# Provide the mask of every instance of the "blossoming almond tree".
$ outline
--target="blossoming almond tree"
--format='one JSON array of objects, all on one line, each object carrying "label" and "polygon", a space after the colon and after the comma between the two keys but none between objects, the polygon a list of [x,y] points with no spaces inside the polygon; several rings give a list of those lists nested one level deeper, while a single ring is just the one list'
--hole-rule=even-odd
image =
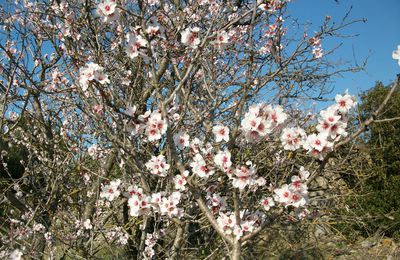
[{"label": "blossoming almond tree", "polygon": [[[356,99],[348,93],[337,96],[330,106],[314,117],[296,107],[301,100],[318,100],[328,92],[324,84],[333,75],[347,71],[342,69],[332,71],[328,61],[330,50],[323,50],[323,41],[331,35],[338,35],[340,29],[352,23],[345,20],[335,24],[326,16],[318,32],[296,36],[285,21],[291,19],[287,12],[288,1],[107,1],[17,1],[5,2],[1,22],[1,137],[11,149],[23,151],[26,156],[19,163],[24,170],[21,177],[14,178],[7,164],[7,150],[2,151],[2,160],[8,179],[3,192],[4,223],[2,227],[1,256],[16,259],[26,254],[36,257],[78,257],[91,258],[103,256],[145,259],[199,257],[204,251],[204,241],[212,239],[207,249],[210,258],[227,254],[234,260],[246,255],[246,248],[272,224],[301,220],[309,214],[308,184],[318,175],[322,174],[330,156],[338,149],[362,133],[363,128],[349,134],[347,127],[348,114],[356,105]],[[373,122],[374,118],[363,123],[364,127]],[[381,113],[383,105],[375,114]]]}]

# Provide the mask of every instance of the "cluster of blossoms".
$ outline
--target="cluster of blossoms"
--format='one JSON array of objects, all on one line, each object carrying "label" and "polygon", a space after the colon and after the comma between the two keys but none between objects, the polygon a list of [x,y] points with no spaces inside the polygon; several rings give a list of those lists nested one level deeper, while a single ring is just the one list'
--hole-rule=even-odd
[{"label": "cluster of blossoms", "polygon": [[179,218],[183,216],[183,209],[179,208],[178,205],[181,199],[181,193],[178,191],[174,192],[169,196],[162,192],[154,193],[149,196],[144,194],[142,189],[136,186],[132,186],[127,189],[129,190],[128,195],[128,205],[130,209],[130,215],[137,217],[151,213],[151,211],[158,212],[162,215],[170,217],[177,217]]},{"label": "cluster of blossoms", "polygon": [[321,41],[319,37],[315,36],[313,38],[312,36],[309,40],[312,46],[312,53],[317,60],[323,56],[322,46],[321,45]]},{"label": "cluster of blossoms", "polygon": [[[125,50],[128,56],[132,59],[134,59],[140,56],[146,60],[148,60],[147,48],[151,47],[151,40],[154,37],[164,38],[164,29],[157,21],[154,17],[148,21],[148,25],[144,32],[140,27],[137,27],[126,35],[126,43]],[[146,40],[145,33],[151,38],[150,41]]]},{"label": "cluster of blossoms", "polygon": [[128,56],[129,57],[133,59],[139,56],[146,57],[146,55],[144,51],[144,49],[148,44],[148,43],[144,37],[139,34],[131,32],[129,33],[128,33],[126,38],[127,38],[126,52]]},{"label": "cluster of blossoms", "polygon": [[93,227],[90,219],[87,219],[83,221],[77,220],[75,222],[75,227],[77,231],[76,234],[77,237],[82,236],[85,232],[87,230],[91,230]]},{"label": "cluster of blossoms", "polygon": [[287,114],[283,112],[283,108],[280,106],[275,106],[262,104],[258,104],[250,107],[249,111],[246,113],[244,118],[241,123],[241,127],[247,141],[250,142],[254,142],[258,141],[262,138],[264,138],[284,122],[287,118]]},{"label": "cluster of blossoms", "polygon": [[283,129],[282,134],[280,139],[285,150],[289,150],[294,151],[302,147],[309,152],[308,153],[321,160],[325,157],[328,152],[332,150],[334,142],[347,135],[346,129],[347,125],[345,114],[356,105],[355,98],[347,93],[343,95],[336,95],[335,99],[336,103],[326,109],[321,111],[319,115],[317,129],[318,133],[314,133],[307,136],[304,130],[298,127],[292,127]]},{"label": "cluster of blossoms", "polygon": [[150,172],[155,175],[161,176],[162,177],[166,177],[169,169],[170,167],[170,165],[166,163],[166,161],[165,156],[161,155],[157,156],[152,156],[151,158],[145,165]]},{"label": "cluster of blossoms", "polygon": [[240,211],[240,223],[237,223],[235,214],[232,212],[225,212],[227,213],[220,212],[217,221],[218,225],[221,227],[225,234],[232,235],[238,240],[246,233],[250,233],[254,231],[260,224],[265,216],[261,212],[257,212],[253,214],[244,214],[244,211]]},{"label": "cluster of blossoms", "polygon": [[[281,205],[286,206],[284,207],[292,206],[296,208],[300,207],[305,206],[308,200],[308,189],[306,183],[305,183],[310,175],[308,171],[304,170],[304,166],[300,170],[300,175],[292,176],[290,184],[285,184],[280,188],[274,189],[274,200]],[[264,205],[264,209],[266,210],[275,205],[270,197],[263,200],[262,203]]]},{"label": "cluster of blossoms", "polygon": [[215,173],[214,169],[210,163],[206,161],[200,153],[196,153],[194,157],[193,156],[193,160],[190,165],[192,169],[192,172],[201,178],[207,178],[214,174]]},{"label": "cluster of blossoms", "polygon": [[[180,150],[190,147],[191,161],[190,166],[193,174],[201,178],[206,179],[213,175],[217,168],[228,175],[233,187],[243,190],[247,187],[256,187],[265,185],[265,179],[256,175],[256,167],[249,161],[243,166],[233,166],[230,150],[225,149],[214,153],[212,144],[207,143],[204,147],[203,142],[196,138],[191,141],[189,135],[183,132],[179,132],[173,137],[176,147]],[[318,134],[307,135],[303,129],[298,127],[291,127],[283,129],[281,139],[284,149],[293,151],[303,147],[311,154],[321,159],[333,148],[333,142],[346,135],[345,129],[347,125],[345,115],[356,103],[353,97],[347,94],[336,96],[336,104],[320,112],[317,128]],[[182,218],[184,210],[178,207],[182,197],[181,190],[185,192],[189,170],[173,177],[176,191],[169,194],[162,192],[146,195],[140,187],[128,187],[128,205],[130,210],[129,215],[137,217],[157,212],[162,216]],[[251,107],[240,124],[247,142],[258,142],[280,128],[287,118],[281,106],[259,104]],[[226,234],[233,235],[238,239],[246,232],[251,232],[260,225],[262,218],[259,214],[245,215],[241,213],[241,221],[237,224],[234,213],[227,211],[228,206],[225,199],[219,193],[207,193],[207,205],[214,214],[218,214],[217,222]],[[308,190],[306,184],[309,173],[302,168],[299,176],[292,176],[291,182],[273,190],[273,196],[263,198],[261,204],[266,212],[276,205],[298,208],[305,206],[308,200]],[[160,140],[167,129],[167,123],[159,111],[148,111],[144,114],[139,116],[132,126],[135,133],[145,133],[149,141]],[[166,177],[170,167],[164,155],[153,156],[145,165],[150,173],[162,177]],[[120,196],[119,187],[122,181],[114,180],[107,185],[103,185],[100,197],[111,202]],[[215,142],[229,141],[229,128],[221,124],[213,127],[212,131],[215,137]],[[96,144],[89,148],[89,152],[94,158],[100,152]],[[89,223],[83,222],[79,224],[86,230],[91,228],[90,219]],[[148,255],[154,255],[152,243],[148,244]],[[127,110],[127,114],[133,117],[136,107]]]},{"label": "cluster of blossoms", "polygon": [[[146,132],[149,141],[152,141],[161,139],[161,136],[166,132],[167,128],[167,124],[165,119],[163,119],[161,113],[157,111],[153,111],[149,116],[147,119],[147,124],[145,132]],[[146,118],[146,116],[143,117]]]},{"label": "cluster of blossoms", "polygon": [[130,119],[125,120],[126,128],[130,133],[131,137],[132,136],[143,134],[146,134],[147,140],[151,142],[161,139],[163,134],[165,134],[167,130],[167,120],[163,118],[159,110],[151,111],[146,111],[144,114],[140,115],[136,118],[135,114],[136,110],[136,106],[128,107],[125,113]]},{"label": "cluster of blossoms", "polygon": [[267,3],[263,3],[259,5],[259,9],[260,9],[269,13],[274,13],[279,9],[282,7],[283,1],[268,1]]},{"label": "cluster of blossoms", "polygon": [[[274,22],[272,22],[268,25],[266,30],[264,34],[266,41],[264,45],[259,49],[259,53],[266,55],[264,54],[274,53],[283,50],[283,45],[281,44],[278,45],[274,44],[274,40],[276,37],[278,33],[280,33],[284,36],[285,30],[282,30],[281,26],[284,21],[281,16],[278,16]],[[267,3],[263,3],[258,6],[258,7],[262,12],[269,13],[271,14],[276,13],[277,10],[281,9],[283,5],[283,1],[268,1]]]},{"label": "cluster of blossoms", "polygon": [[173,192],[170,196],[162,196],[162,195],[159,197],[158,193],[155,197],[152,196],[155,201],[161,200],[158,204],[156,203],[155,202],[153,208],[155,212],[159,212],[162,214],[160,215],[165,215],[171,218],[176,217],[180,218],[182,217],[184,212],[182,208],[178,208],[178,204],[180,203],[181,198],[181,194],[179,191],[175,191],[177,192]]},{"label": "cluster of blossoms", "polygon": [[341,137],[348,135],[345,129],[347,125],[345,114],[352,108],[356,105],[355,98],[346,93],[343,95],[336,95],[335,99],[337,103],[320,112],[320,116],[318,120],[319,123],[316,128],[319,133],[309,135],[303,146],[309,153],[321,160],[325,157],[328,152],[332,150],[333,146],[333,142],[337,141]]},{"label": "cluster of blossoms", "polygon": [[230,177],[233,181],[232,183],[234,187],[239,189],[242,190],[247,186],[263,186],[265,183],[265,179],[256,175],[256,170],[255,165],[251,164],[253,163],[249,161],[245,163],[248,166],[243,166],[236,168],[233,172],[234,176],[230,176]]},{"label": "cluster of blossoms", "polygon": [[111,229],[106,233],[106,234],[107,239],[114,241],[119,245],[125,245],[128,243],[129,235],[124,231],[123,227],[115,227]]},{"label": "cluster of blossoms", "polygon": [[[163,119],[161,113],[158,111],[146,111],[145,114],[138,116],[138,122],[132,121],[134,120],[129,121],[128,127],[132,135],[135,135],[143,133],[147,136],[147,140],[151,142],[161,139],[163,134],[165,134],[167,130],[167,123],[166,119]],[[133,117],[137,107],[128,108],[127,115]]]},{"label": "cluster of blossoms", "polygon": [[229,150],[225,150],[223,151],[218,151],[218,152],[214,157],[214,162],[217,167],[224,172],[228,174],[232,174],[232,168],[231,170],[232,163],[231,158],[231,154]]},{"label": "cluster of blossoms", "polygon": [[153,248],[157,243],[158,238],[159,240],[159,235],[155,232],[152,234],[148,234],[147,233],[145,242],[146,248],[145,246],[144,254],[146,258],[146,259],[150,259],[155,255],[155,251]]},{"label": "cluster of blossoms", "polygon": [[303,145],[305,141],[307,136],[304,130],[298,127],[289,127],[291,128],[287,128],[283,129],[282,134],[280,139],[283,145],[285,150],[289,150],[293,151],[299,149]]},{"label": "cluster of blossoms", "polygon": [[220,195],[221,194],[211,192],[207,192],[207,205],[210,210],[215,214],[221,211],[226,211],[228,206],[226,201],[225,198]]},{"label": "cluster of blossoms", "polygon": [[95,63],[89,62],[91,63],[86,64],[86,66],[80,69],[79,82],[80,86],[81,86],[83,91],[87,91],[90,82],[95,81],[101,84],[111,83],[108,77],[109,76],[104,73],[104,68]]},{"label": "cluster of blossoms", "polygon": [[121,183],[121,179],[117,179],[112,181],[107,185],[103,185],[102,188],[100,195],[100,198],[103,198],[111,202],[112,201],[117,198],[119,197],[120,193],[119,187]]},{"label": "cluster of blossoms", "polygon": [[[154,193],[150,195],[146,195],[143,191],[143,189],[137,186],[129,186],[125,195],[128,199],[129,213],[132,216],[138,217],[143,215],[147,215],[153,212],[157,212],[164,216],[173,217],[177,217],[179,218],[183,216],[184,210],[178,207],[181,200],[181,193],[178,191],[172,192],[169,196],[163,192]],[[100,197],[105,199],[109,201],[112,201],[119,197],[120,193],[118,189],[120,184],[120,180],[111,181],[109,185],[103,185],[102,190]],[[86,224],[90,225],[90,222]]]},{"label": "cluster of blossoms", "polygon": [[23,259],[22,256],[24,255],[22,251],[19,249],[14,249],[14,250],[7,252],[9,251],[0,251],[0,258],[3,259],[17,260],[21,260]]},{"label": "cluster of blossoms", "polygon": [[[227,175],[232,181],[233,186],[242,190],[247,186],[253,187],[254,186],[261,186],[265,184],[265,179],[256,175],[256,167],[250,161],[246,162],[246,166],[232,167],[231,154],[229,150],[221,150],[214,154],[212,150],[213,149],[211,145],[205,148],[201,148],[201,144],[196,138],[191,146],[194,155],[190,164],[193,173],[197,175],[198,177],[206,179],[214,174],[216,168],[227,174]],[[216,136],[216,142],[220,141],[218,134],[225,135],[229,138],[229,129],[223,126],[218,126],[213,128]],[[221,129],[223,129],[223,133],[221,133]]]}]

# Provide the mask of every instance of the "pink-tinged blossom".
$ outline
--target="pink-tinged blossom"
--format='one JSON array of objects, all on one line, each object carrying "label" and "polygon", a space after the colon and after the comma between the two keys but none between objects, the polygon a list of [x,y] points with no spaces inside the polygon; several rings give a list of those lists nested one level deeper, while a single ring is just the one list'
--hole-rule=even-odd
[{"label": "pink-tinged blossom", "polygon": [[147,136],[149,141],[153,141],[161,139],[162,135],[166,133],[167,128],[167,124],[166,120],[162,119],[161,113],[157,112],[159,111],[153,111],[149,116],[147,120],[146,131]]},{"label": "pink-tinged blossom", "polygon": [[97,158],[101,157],[102,153],[102,152],[101,148],[96,144],[91,145],[88,149],[88,153],[93,159],[97,159]]},{"label": "pink-tinged blossom", "polygon": [[242,232],[239,236],[239,239],[243,234],[245,232],[252,232],[254,230],[255,226],[254,227],[255,221],[249,220],[245,220],[247,221],[242,221],[240,225]]},{"label": "pink-tinged blossom", "polygon": [[151,197],[147,196],[139,196],[135,194],[128,199],[129,212],[130,216],[134,216],[137,217],[148,214],[151,210]]},{"label": "pink-tinged blossom", "polygon": [[280,139],[283,145],[285,150],[295,151],[296,150],[300,148],[303,144],[307,136],[304,130],[298,127],[290,127],[292,128],[287,128],[283,129]]},{"label": "pink-tinged blossom", "polygon": [[268,38],[272,38],[276,35],[278,27],[278,24],[274,23],[276,24],[271,24],[268,26],[268,30],[265,33],[265,37]]},{"label": "pink-tinged blossom", "polygon": [[335,98],[337,105],[337,109],[342,113],[347,113],[351,108],[355,107],[357,103],[354,97],[348,94],[347,91],[346,92],[343,96],[338,94]]},{"label": "pink-tinged blossom", "polygon": [[319,135],[314,134],[310,134],[312,135],[309,135],[304,145],[304,148],[308,150],[310,150],[314,149],[320,151],[321,151],[326,147],[328,142],[327,140],[327,136],[323,134],[317,134]]},{"label": "pink-tinged blossom", "polygon": [[34,224],[32,230],[35,232],[44,233],[46,229],[44,225],[39,223],[35,223],[37,224]]},{"label": "pink-tinged blossom", "polygon": [[190,165],[192,168],[192,172],[197,175],[201,178],[207,178],[212,175],[214,174],[214,170],[211,167],[207,166],[207,164],[202,156],[198,153],[194,156],[193,161]]},{"label": "pink-tinged blossom", "polygon": [[90,82],[95,81],[99,82],[101,84],[105,84],[110,82],[107,75],[105,74],[104,73],[104,68],[95,63],[90,63],[86,64],[86,66],[80,69],[79,83],[81,86],[83,91],[87,91]]},{"label": "pink-tinged blossom", "polygon": [[304,206],[307,204],[307,198],[304,194],[297,192],[293,192],[291,195],[291,200],[290,205],[296,208]]},{"label": "pink-tinged blossom", "polygon": [[186,180],[189,175],[189,171],[184,171],[182,174],[178,175],[177,174],[174,178],[175,189],[182,191],[184,191],[186,190],[186,186],[187,182]]},{"label": "pink-tinged blossom", "polygon": [[312,53],[316,59],[322,58],[323,57],[323,53],[322,48],[319,48],[315,47],[312,49]]},{"label": "pink-tinged blossom", "polygon": [[16,249],[14,250],[9,254],[8,259],[13,260],[21,260],[23,255],[22,251],[20,249]]},{"label": "pink-tinged blossom", "polygon": [[217,193],[213,193],[212,196],[208,196],[207,199],[207,205],[211,210],[214,214],[215,213],[222,211],[226,211],[227,207],[227,205],[226,200]]},{"label": "pink-tinged blossom", "polygon": [[274,107],[271,105],[269,105],[264,108],[264,111],[266,119],[272,122],[272,126],[275,127],[278,125],[282,124],[287,118],[287,114],[285,113],[284,112],[282,106],[279,105]]},{"label": "pink-tinged blossom", "polygon": [[243,211],[239,213],[241,218],[240,223],[236,223],[236,218],[234,213],[230,212],[225,213],[221,212],[219,214],[217,221],[218,224],[224,232],[224,233],[228,235],[232,235],[238,240],[242,237],[244,233],[248,232],[249,233],[253,231],[258,225],[259,227],[260,219],[258,215],[254,214],[244,216],[244,212]]},{"label": "pink-tinged blossom", "polygon": [[195,49],[199,46],[200,42],[200,40],[198,36],[200,29],[201,28],[195,27],[193,28],[188,28],[181,33],[181,42],[186,45],[194,49]]},{"label": "pink-tinged blossom", "polygon": [[214,148],[212,144],[208,142],[203,146],[205,147],[201,147],[200,150],[203,155],[208,158],[212,157]]},{"label": "pink-tinged blossom", "polygon": [[170,167],[170,165],[166,163],[166,159],[165,159],[164,155],[160,155],[156,156],[152,156],[150,160],[145,164],[146,167],[152,174],[157,175],[162,177],[166,177],[169,169]]},{"label": "pink-tinged blossom", "polygon": [[274,200],[278,202],[279,203],[286,205],[290,203],[291,197],[291,192],[288,184],[284,184],[281,188],[278,188],[274,190],[275,195],[274,196]]},{"label": "pink-tinged blossom", "polygon": [[392,58],[396,60],[398,60],[399,67],[400,65],[400,45],[398,45],[397,48],[397,50],[394,50],[392,54]]},{"label": "pink-tinged blossom", "polygon": [[151,36],[161,36],[159,35],[163,34],[164,30],[160,25],[155,17],[152,17],[149,22],[149,24],[146,29],[146,33]]},{"label": "pink-tinged blossom", "polygon": [[257,179],[255,166],[253,166],[251,162],[247,162],[248,167],[246,166],[241,166],[240,168],[236,168],[234,171],[234,176],[232,177],[233,183],[232,183],[235,188],[240,188],[238,189],[242,190],[248,185],[257,185]]},{"label": "pink-tinged blossom", "polygon": [[195,153],[195,154],[200,152],[201,147],[203,144],[203,142],[199,139],[197,137],[193,139],[190,143],[190,148],[193,153]]},{"label": "pink-tinged blossom", "polygon": [[313,38],[312,36],[309,40],[312,45],[312,46],[319,47],[321,46],[321,41],[319,37],[315,36]]},{"label": "pink-tinged blossom", "polygon": [[296,175],[291,177],[291,182],[290,186],[294,191],[299,192],[306,195],[308,187],[304,184],[304,180],[299,176]]},{"label": "pink-tinged blossom", "polygon": [[254,142],[258,141],[265,136],[273,131],[284,122],[287,118],[287,114],[283,112],[283,108],[281,106],[277,106],[273,107],[272,105],[257,104],[250,107],[248,112],[245,114],[244,118],[241,123],[241,128],[245,135],[246,140],[249,142]]},{"label": "pink-tinged blossom", "polygon": [[189,141],[189,135],[183,132],[180,132],[174,135],[174,142],[178,149],[183,150],[184,148],[189,146],[190,142]]},{"label": "pink-tinged blossom", "polygon": [[99,15],[103,17],[103,22],[111,22],[116,20],[119,19],[120,15],[117,9],[116,10],[117,5],[115,2],[115,1],[106,0],[106,1],[99,3],[97,7],[97,11]]},{"label": "pink-tinged blossom", "polygon": [[310,172],[306,170],[305,169],[303,166],[301,166],[299,171],[300,175],[299,176],[302,181],[304,181],[308,180],[309,176],[310,176]]},{"label": "pink-tinged blossom", "polygon": [[164,196],[164,192],[160,192],[156,193],[153,193],[151,196],[151,201],[153,208],[154,212],[158,212],[160,211],[159,208],[159,204],[161,203],[162,199]]},{"label": "pink-tinged blossom", "polygon": [[138,195],[136,196],[141,197],[144,195],[143,191],[144,190],[136,185],[132,186],[132,185],[127,188],[127,192],[124,195],[128,197],[130,197],[134,195]]},{"label": "pink-tinged blossom", "polygon": [[139,56],[140,55],[144,57],[146,57],[146,55],[144,51],[145,47],[147,47],[148,43],[144,37],[135,33],[131,32],[127,34],[127,39],[126,52],[128,56],[129,57],[133,59]]},{"label": "pink-tinged blossom", "polygon": [[221,212],[219,214],[219,218],[218,216],[217,221],[218,224],[226,234],[231,235],[233,232],[234,227],[235,229],[236,223],[236,219],[234,215],[230,212],[229,212],[225,214]]},{"label": "pink-tinged blossom", "polygon": [[169,197],[163,197],[160,202],[159,207],[160,212],[162,215],[166,215],[171,218],[176,217],[180,218],[182,217],[184,212],[183,209],[179,208],[177,206],[180,202],[181,197],[181,193],[178,191],[172,193]]},{"label": "pink-tinged blossom", "polygon": [[224,151],[220,151],[215,155],[214,160],[215,165],[219,167],[222,171],[226,172],[227,171],[231,168],[232,164],[231,159],[231,154],[228,149]]},{"label": "pink-tinged blossom", "polygon": [[236,225],[233,230],[233,235],[234,235],[236,240],[239,240],[242,235],[243,237],[243,233],[244,233],[242,229],[239,225]]},{"label": "pink-tinged blossom", "polygon": [[230,37],[228,33],[226,31],[222,31],[217,33],[216,38],[214,42],[214,44],[217,48],[222,49],[227,45],[229,44]]},{"label": "pink-tinged blossom", "polygon": [[112,201],[120,196],[120,192],[118,188],[121,183],[121,180],[117,179],[116,180],[109,182],[111,183],[107,185],[103,185],[102,190],[100,194],[100,198],[103,198],[111,202]]},{"label": "pink-tinged blossom", "polygon": [[214,135],[215,135],[215,141],[217,142],[221,142],[223,140],[227,142],[229,141],[229,128],[225,126],[221,125],[215,125],[212,130]]},{"label": "pink-tinged blossom", "polygon": [[269,39],[268,41],[267,39],[265,46],[264,46],[259,49],[259,53],[264,55],[267,54],[271,53],[272,48],[274,48],[273,44],[273,40]]},{"label": "pink-tinged blossom", "polygon": [[313,36],[315,37],[311,37],[309,40],[312,46],[312,53],[317,60],[323,56],[323,52],[321,43],[321,39],[317,36]]},{"label": "pink-tinged blossom", "polygon": [[323,133],[319,133],[318,135],[314,134],[309,135],[303,146],[311,155],[321,160],[326,156],[327,152],[331,151],[332,147],[333,147],[333,143],[328,141],[327,139],[327,135]]},{"label": "pink-tinged blossom", "polygon": [[87,230],[91,230],[93,227],[90,219],[86,219],[86,220],[82,222],[83,228]]},{"label": "pink-tinged blossom", "polygon": [[[302,166],[299,171],[299,175],[291,176],[291,184],[285,184],[280,188],[274,189],[274,200],[278,203],[286,207],[291,206],[297,208],[302,207],[306,205],[308,201],[308,188],[306,182],[310,174],[310,173],[303,168]],[[269,209],[267,204],[267,208],[264,209],[268,210]],[[263,203],[267,202],[264,199]]]},{"label": "pink-tinged blossom", "polygon": [[159,236],[158,234],[154,232],[153,234],[147,234],[146,237],[145,244],[146,246],[144,250],[144,253],[147,258],[145,259],[153,259],[154,254],[155,256],[155,251],[153,248],[157,243]]},{"label": "pink-tinged blossom", "polygon": [[268,3],[266,4],[263,3],[259,5],[259,9],[263,10],[261,11],[266,11],[270,13],[274,13],[275,12],[279,9],[280,9],[282,5],[280,0],[275,0],[273,1],[268,1]]},{"label": "pink-tinged blossom", "polygon": [[307,186],[303,183],[298,181],[298,178],[294,178],[295,181],[290,184],[291,185],[285,184],[280,188],[275,189],[274,192],[274,199],[276,202],[281,204],[286,207],[291,206],[295,207],[296,208],[301,207],[306,205],[308,201],[307,190]]},{"label": "pink-tinged blossom", "polygon": [[269,133],[270,133],[270,126],[266,120],[253,114],[249,113],[247,113],[242,121],[241,125],[243,130],[245,133],[246,140],[249,142],[254,142],[265,136]]},{"label": "pink-tinged blossom", "polygon": [[111,229],[106,233],[107,240],[115,241],[118,245],[126,245],[128,242],[129,237],[127,233],[124,231],[123,227],[116,227]]},{"label": "pink-tinged blossom", "polygon": [[263,198],[261,201],[262,206],[263,206],[265,211],[269,211],[271,207],[275,206],[275,203],[272,197],[265,197],[267,198]]},{"label": "pink-tinged blossom", "polygon": [[320,117],[318,120],[319,124],[316,127],[317,131],[326,135],[332,139],[334,139],[338,136],[344,136],[348,133],[345,130],[347,123],[342,121],[342,116],[337,114],[337,106],[332,106],[327,109],[320,112]]}]

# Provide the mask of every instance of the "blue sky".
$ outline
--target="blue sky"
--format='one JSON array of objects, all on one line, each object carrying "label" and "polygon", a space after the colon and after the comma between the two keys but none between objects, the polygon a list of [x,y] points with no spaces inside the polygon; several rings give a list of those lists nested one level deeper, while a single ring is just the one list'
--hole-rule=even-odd
[{"label": "blue sky", "polygon": [[[377,80],[382,81],[385,85],[394,81],[396,74],[400,73],[400,67],[397,63],[397,61],[392,59],[392,53],[400,43],[400,0],[337,0],[293,0],[289,5],[289,13],[303,22],[310,22],[315,26],[322,24],[326,15],[332,16],[331,21],[340,21],[343,16],[352,8],[349,16],[350,20],[363,18],[367,19],[367,23],[359,23],[351,25],[341,32],[348,34],[358,34],[358,37],[353,37],[341,39],[332,39],[322,42],[323,46],[330,47],[343,43],[343,45],[328,59],[334,61],[346,61],[362,63],[368,57],[368,62],[366,68],[366,72],[350,73],[345,74],[342,78],[338,77],[334,78],[333,87],[335,87],[334,93],[341,92],[348,88],[351,94],[357,94],[360,92],[373,87]],[[309,35],[314,31],[309,30]]]}]

